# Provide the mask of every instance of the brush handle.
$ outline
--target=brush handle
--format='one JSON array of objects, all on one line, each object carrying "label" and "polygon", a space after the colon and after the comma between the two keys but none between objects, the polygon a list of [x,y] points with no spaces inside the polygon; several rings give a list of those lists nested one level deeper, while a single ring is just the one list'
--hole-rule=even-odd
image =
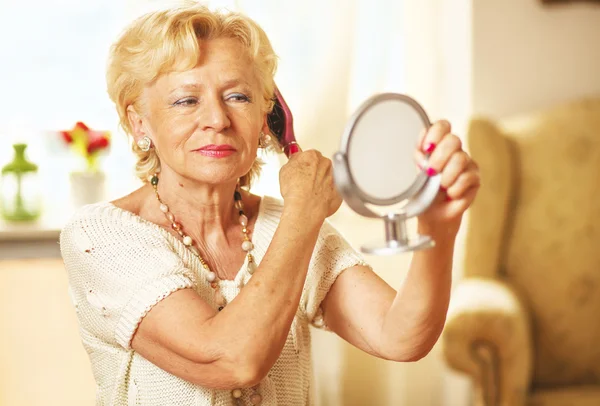
[{"label": "brush handle", "polygon": [[284,132],[283,133],[280,142],[283,150],[285,154],[288,158],[292,155],[302,150],[296,141],[293,125],[293,116],[289,107],[282,96],[278,88],[275,86],[274,92],[277,99],[283,111],[285,120]]}]

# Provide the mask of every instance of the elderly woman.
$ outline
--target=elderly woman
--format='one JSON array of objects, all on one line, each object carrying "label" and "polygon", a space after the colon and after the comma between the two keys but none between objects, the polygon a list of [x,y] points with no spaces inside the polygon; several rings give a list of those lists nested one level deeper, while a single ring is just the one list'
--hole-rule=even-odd
[{"label": "elderly woman", "polygon": [[74,215],[61,234],[61,248],[69,278],[70,292],[78,316],[83,344],[89,355],[98,390],[98,405],[311,405],[310,324],[324,327],[371,355],[394,361],[415,361],[429,353],[443,327],[449,299],[454,241],[464,212],[472,202],[479,185],[477,169],[446,121],[437,122],[422,137],[419,154],[432,151],[428,173],[441,172],[444,190],[429,211],[417,220],[420,231],[436,237],[436,248],[414,254],[408,275],[397,292],[378,277],[326,220],[342,203],[334,187],[331,162],[315,150],[296,153],[279,171],[282,200],[254,195],[247,191],[259,168],[256,151],[271,144],[266,117],[273,105],[276,56],[263,30],[249,18],[235,13],[218,14],[196,4],[145,15],[129,26],[112,48],[107,78],[109,93],[118,110],[122,126],[133,137],[137,174],[146,184],[121,199],[85,206]]}]

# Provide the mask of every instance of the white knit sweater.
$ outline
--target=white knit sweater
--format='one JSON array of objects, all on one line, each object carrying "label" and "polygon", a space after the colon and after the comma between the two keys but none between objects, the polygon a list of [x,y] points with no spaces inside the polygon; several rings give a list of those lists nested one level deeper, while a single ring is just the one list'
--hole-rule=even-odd
[{"label": "white knit sweater", "polygon": [[[230,391],[204,388],[185,381],[162,370],[136,353],[130,345],[134,333],[141,320],[154,305],[178,289],[193,287],[205,301],[216,308],[213,291],[202,275],[205,271],[198,260],[178,239],[162,228],[110,203],[104,202],[83,207],[75,214],[61,233],[60,244],[69,282],[69,291],[77,314],[83,344],[89,355],[97,387],[96,405],[136,405],[177,406],[234,405]],[[318,327],[323,326],[320,305],[336,278],[344,269],[363,262],[362,258],[327,221],[322,228],[311,261],[299,307],[280,357],[258,388],[265,406],[278,405],[291,406],[312,404],[311,385],[311,357],[309,322]],[[260,263],[272,239],[279,222],[283,206],[280,200],[267,196],[262,198],[253,233],[254,257]],[[234,280],[219,280],[220,289],[228,302],[233,300],[250,277],[245,263]],[[253,392],[244,390],[243,405],[250,405],[249,396]]]}]

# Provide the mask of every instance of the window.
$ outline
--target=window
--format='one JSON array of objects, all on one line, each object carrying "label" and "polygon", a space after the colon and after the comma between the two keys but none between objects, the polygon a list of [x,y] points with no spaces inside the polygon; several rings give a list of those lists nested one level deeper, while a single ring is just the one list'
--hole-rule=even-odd
[{"label": "window", "polygon": [[114,147],[104,163],[109,177],[115,173],[132,172],[133,159],[127,148],[127,140],[124,134],[118,131],[118,117],[105,89],[105,68],[109,47],[120,31],[126,18],[122,0],[95,1],[63,0],[31,0],[26,2],[0,2],[0,49],[2,53],[0,68],[0,160],[2,165],[12,157],[11,144],[15,142],[27,142],[29,158],[40,165],[40,176],[45,187],[43,191],[46,208],[51,211],[64,202],[69,193],[68,172],[76,167],[76,157],[61,144],[59,139],[51,135],[51,131],[71,128],[76,121],[82,121],[94,128],[112,131]]}]

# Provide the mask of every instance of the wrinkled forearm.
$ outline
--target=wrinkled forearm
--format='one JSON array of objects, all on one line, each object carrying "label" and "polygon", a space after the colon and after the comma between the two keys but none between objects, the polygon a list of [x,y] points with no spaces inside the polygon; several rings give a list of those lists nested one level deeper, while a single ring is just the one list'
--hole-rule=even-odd
[{"label": "wrinkled forearm", "polygon": [[232,303],[210,320],[210,328],[219,339],[220,353],[227,354],[225,361],[229,360],[238,365],[247,365],[253,377],[250,381],[260,378],[267,373],[278,358],[287,338],[292,321],[297,311],[310,259],[323,221],[316,219],[307,219],[298,214],[298,210],[284,209],[280,224],[268,249],[253,277]]},{"label": "wrinkled forearm", "polygon": [[451,286],[453,253],[456,233],[452,230],[434,231],[420,225],[419,232],[431,236],[436,241],[436,246],[430,249],[414,252],[409,271],[383,321],[379,349],[382,357],[398,361],[415,361],[427,355],[439,337],[443,328],[449,304]]}]

